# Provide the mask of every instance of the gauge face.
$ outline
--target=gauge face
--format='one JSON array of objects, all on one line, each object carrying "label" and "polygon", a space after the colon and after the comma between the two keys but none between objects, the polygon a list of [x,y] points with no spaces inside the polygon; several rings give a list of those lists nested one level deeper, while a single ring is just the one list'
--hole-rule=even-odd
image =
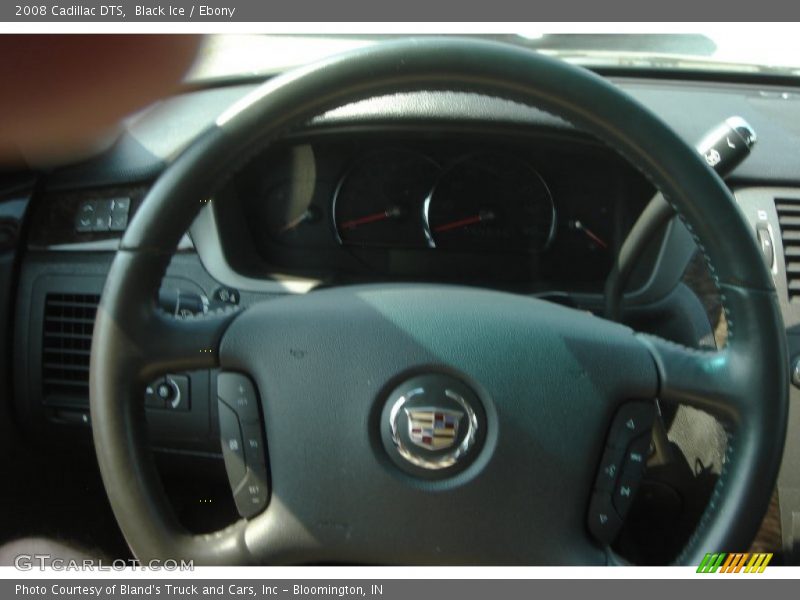
[{"label": "gauge face", "polygon": [[334,181],[319,174],[316,167],[317,159],[313,150],[308,144],[292,147],[291,151],[275,159],[269,172],[269,176],[260,183],[260,210],[254,218],[259,219],[260,228],[272,242],[285,246],[317,246],[325,244],[330,236],[327,223],[323,221],[322,198],[327,198],[326,192],[334,187]]},{"label": "gauge face", "polygon": [[481,155],[459,162],[442,174],[426,204],[426,232],[431,246],[444,249],[477,250],[504,252],[537,252],[547,248],[553,236],[555,217],[553,200],[547,187],[538,172],[524,162],[509,156],[497,155]]},{"label": "gauge face", "polygon": [[316,182],[312,180],[295,180],[282,181],[267,189],[264,195],[269,217],[269,234],[275,239],[285,243],[289,243],[299,238],[304,231],[304,226],[314,223],[319,220],[319,210],[312,202]]},{"label": "gauge face", "polygon": [[357,163],[343,178],[335,196],[333,213],[336,230],[342,244],[406,247],[423,247],[428,245],[423,222],[423,211],[424,203],[439,173],[439,168],[431,159],[413,152],[400,150],[389,150],[372,155]]}]

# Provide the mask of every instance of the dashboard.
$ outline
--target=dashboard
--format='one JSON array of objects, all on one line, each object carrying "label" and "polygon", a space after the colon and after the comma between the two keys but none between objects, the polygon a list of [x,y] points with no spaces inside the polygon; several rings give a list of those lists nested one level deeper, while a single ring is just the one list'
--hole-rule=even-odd
[{"label": "dashboard", "polygon": [[[324,114],[256,153],[203,201],[207,202],[169,266],[159,301],[177,316],[211,311],[224,304],[249,304],[327,286],[386,281],[424,281],[483,286],[536,295],[560,294],[576,307],[601,312],[603,284],[624,238],[655,191],[647,181],[609,148],[563,122],[536,109],[493,98],[445,92],[422,92],[371,99]],[[0,249],[18,256],[4,272],[14,297],[5,322],[13,328],[13,378],[16,415],[34,432],[34,440],[88,439],[88,361],[93,320],[106,275],[125,227],[84,225],[87,206],[112,219],[121,206],[129,223],[164,167],[227,108],[252,90],[254,85],[234,85],[180,93],[130,120],[115,146],[90,160],[39,174],[36,182],[0,194]],[[772,273],[780,296],[791,356],[800,357],[800,246],[796,212],[800,209],[800,95],[795,89],[752,84],[622,79],[615,82],[667,121],[690,144],[728,116],[739,114],[754,126],[761,141],[728,181],[754,231],[763,222],[773,241]],[[681,280],[697,249],[689,233],[677,221],[653,241],[634,274],[626,299],[630,326],[689,344],[710,332],[702,300],[686,290]],[[187,402],[177,406],[146,399],[153,446],[164,455],[212,464],[223,479],[213,372],[172,373],[159,385],[173,384]],[[800,436],[789,435],[779,487],[785,542],[791,543],[791,517],[800,510]],[[793,388],[790,433],[800,431],[800,386]],[[224,483],[220,500],[231,494]]]},{"label": "dashboard", "polygon": [[[620,244],[654,191],[642,176],[598,143],[569,134],[516,133],[495,130],[464,132],[441,127],[399,132],[367,127],[361,131],[331,131],[278,145],[254,160],[216,200],[215,209],[226,254],[236,269],[257,276],[275,272],[298,277],[311,277],[328,284],[398,279],[517,287],[532,290],[600,291]],[[246,230],[253,244],[241,242]]]}]

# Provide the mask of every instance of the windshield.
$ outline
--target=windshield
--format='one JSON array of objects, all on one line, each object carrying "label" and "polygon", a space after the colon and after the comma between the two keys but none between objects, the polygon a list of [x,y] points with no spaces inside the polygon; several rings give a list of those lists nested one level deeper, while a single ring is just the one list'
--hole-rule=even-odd
[{"label": "windshield", "polygon": [[[550,34],[527,30],[517,34],[487,35],[477,36],[523,46],[584,66],[599,68],[684,70],[789,76],[800,77],[800,36],[789,38],[777,35],[743,38],[740,29],[729,33],[699,34]],[[186,80],[195,81],[269,75],[340,52],[377,43],[400,36],[382,35],[318,36],[278,35],[213,35],[208,37],[198,60]]]}]

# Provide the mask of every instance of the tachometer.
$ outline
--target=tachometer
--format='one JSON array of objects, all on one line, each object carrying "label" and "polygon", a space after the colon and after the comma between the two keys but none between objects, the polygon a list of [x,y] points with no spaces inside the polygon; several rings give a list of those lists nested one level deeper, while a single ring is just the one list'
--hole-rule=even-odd
[{"label": "tachometer", "polygon": [[506,155],[479,155],[457,163],[442,174],[425,204],[426,232],[430,246],[445,249],[497,251],[504,252],[537,252],[547,248],[554,234],[555,214],[553,199],[543,179],[535,169],[521,160]]},{"label": "tachometer", "polygon": [[355,164],[343,178],[336,192],[333,211],[335,227],[340,240],[344,244],[404,247],[423,247],[427,245],[423,224],[423,205],[440,170],[434,161],[420,154],[403,150],[389,150],[374,154]]}]

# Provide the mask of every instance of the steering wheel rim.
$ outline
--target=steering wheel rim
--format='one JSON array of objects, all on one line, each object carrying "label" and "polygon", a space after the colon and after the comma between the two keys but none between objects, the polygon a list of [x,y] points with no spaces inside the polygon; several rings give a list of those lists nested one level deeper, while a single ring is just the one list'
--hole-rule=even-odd
[{"label": "steering wheel rim", "polygon": [[[287,562],[325,557],[320,541],[276,497],[263,515],[211,534],[193,536],[179,525],[165,496],[146,443],[142,395],[146,382],[167,371],[220,367],[220,348],[233,325],[244,320],[234,310],[180,322],[160,313],[154,304],[158,288],[179,240],[209,196],[245,162],[284,133],[331,108],[372,96],[425,89],[442,89],[486,94],[530,104],[559,116],[607,143],[648,177],[677,210],[705,255],[720,292],[729,329],[728,346],[716,352],[699,352],[651,336],[629,335],[646,352],[653,369],[643,366],[661,400],[685,402],[720,415],[729,433],[728,451],[722,473],[699,526],[675,562],[695,565],[706,551],[740,549],[749,544],[766,509],[777,476],[786,430],[788,398],[788,359],[782,319],[774,287],[747,224],[722,180],[664,122],[610,83],[586,70],[522,49],[484,41],[446,39],[389,42],[342,55],[275,77],[231,108],[163,173],[132,220],[110,269],[96,319],[91,356],[90,387],[93,434],[101,473],[114,513],[136,557],[189,558],[200,564],[247,564],[260,561]],[[593,553],[589,545],[571,554],[557,555],[556,561],[577,560],[600,563],[615,560],[610,552]],[[228,363],[243,360],[228,350]],[[621,329],[607,329],[610,336],[622,335]]]}]

